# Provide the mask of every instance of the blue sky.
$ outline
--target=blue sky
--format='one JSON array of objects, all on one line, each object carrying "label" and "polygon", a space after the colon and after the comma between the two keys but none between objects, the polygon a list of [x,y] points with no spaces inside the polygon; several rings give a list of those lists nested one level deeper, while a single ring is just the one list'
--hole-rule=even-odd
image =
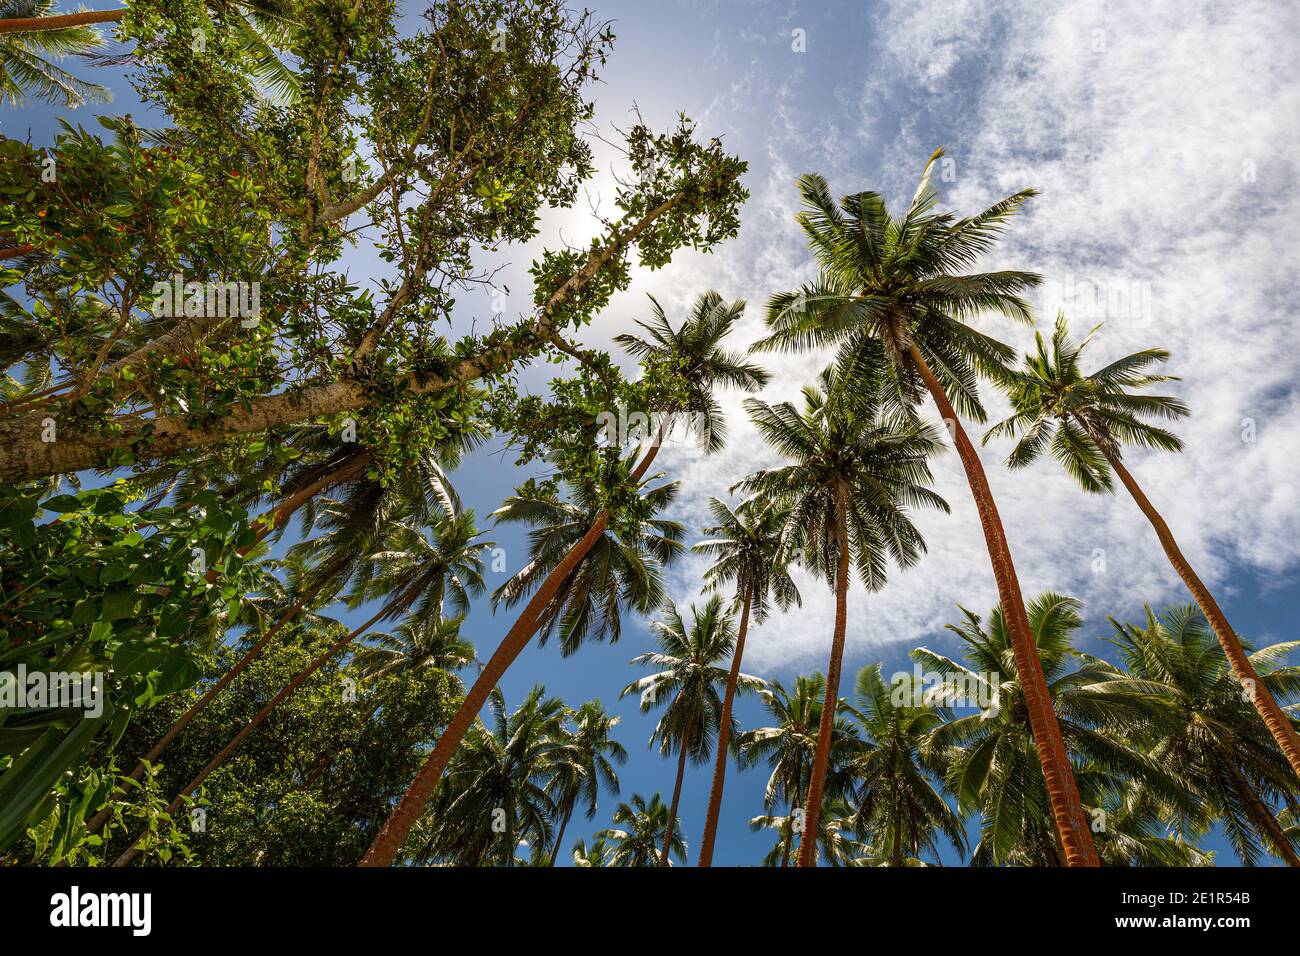
[{"label": "blue sky", "polygon": [[[653,293],[675,319],[704,288],[750,302],[738,345],[758,338],[765,297],[811,276],[810,262],[793,222],[795,177],[810,170],[824,173],[836,194],[872,188],[905,202],[927,156],[942,144],[954,162],[941,186],[944,203],[967,214],[1027,185],[1042,191],[989,263],[1043,272],[1039,327],[1063,304],[1081,330],[1105,321],[1091,352],[1096,364],[1151,344],[1171,349],[1174,389],[1194,410],[1180,430],[1188,450],[1175,458],[1133,454],[1132,467],[1240,632],[1258,644],[1293,639],[1300,549],[1300,494],[1293,476],[1300,436],[1291,318],[1297,299],[1294,223],[1300,211],[1300,96],[1293,78],[1300,15],[1286,3],[906,2],[860,3],[592,2],[598,17],[613,19],[618,42],[595,95],[601,132],[631,125],[635,106],[652,126],[666,127],[681,110],[750,163],[741,235],[711,255],[685,254],[659,273],[638,272],[586,337],[601,346],[645,313],[645,293]],[[1106,617],[1135,618],[1143,604],[1188,600],[1137,508],[1126,497],[1084,499],[1050,460],[1012,477],[998,464],[1007,447],[993,444],[984,454],[1027,596],[1052,587],[1081,597],[1088,617],[1080,645],[1105,654]],[[942,629],[960,603],[985,613],[996,599],[981,537],[955,454],[936,463],[936,483],[954,514],[922,518],[931,554],[878,595],[852,594],[843,692],[861,665],[881,660],[886,673],[909,667],[905,654],[918,644],[956,653],[956,640]],[[556,647],[529,648],[501,684],[512,705],[536,682],[573,704],[596,697],[624,718],[617,733],[632,755],[621,775],[623,795],[671,791],[674,766],[645,748],[654,722],[617,692],[641,673],[627,662],[653,644],[640,620],[614,646],[592,645],[563,660]],[[823,586],[804,579],[805,607],[752,630],[745,671],[789,682],[796,673],[824,668],[834,604]],[[677,516],[699,534],[705,501],[745,473],[774,462],[747,426],[735,395],[725,400],[733,435],[728,450],[707,460],[666,453],[657,464],[684,482]],[[512,317],[529,306],[528,264],[543,243],[585,241],[595,227],[585,205],[545,215],[541,239],[498,257],[509,297],[469,292],[457,304],[463,326],[502,307]],[[715,862],[756,863],[771,842],[745,825],[761,808],[765,771],[730,768]],[[485,517],[522,478],[498,439],[466,463],[454,478],[467,503]],[[769,401],[793,398],[824,364],[825,356],[769,356]],[[688,770],[680,819],[693,849],[701,831],[710,767]],[[0,110],[5,134],[47,140],[53,110]],[[470,615],[467,634],[486,658],[510,622],[482,604]],[[697,600],[701,562],[687,558],[668,573],[676,600]],[[509,574],[527,557],[522,533],[501,527],[489,533],[505,548]],[[346,259],[355,279],[374,281],[376,260],[360,249]],[[990,320],[987,329],[1023,349],[1033,331]],[[565,840],[608,825],[609,801],[594,822],[574,821]],[[111,111],[144,114],[123,82]],[[737,717],[746,728],[762,719],[756,701],[741,701]],[[589,201],[609,204],[607,170],[594,182]],[[555,369],[543,366],[523,378],[538,389]],[[596,153],[607,169],[618,157],[599,144]],[[69,116],[91,126],[93,107]]]}]

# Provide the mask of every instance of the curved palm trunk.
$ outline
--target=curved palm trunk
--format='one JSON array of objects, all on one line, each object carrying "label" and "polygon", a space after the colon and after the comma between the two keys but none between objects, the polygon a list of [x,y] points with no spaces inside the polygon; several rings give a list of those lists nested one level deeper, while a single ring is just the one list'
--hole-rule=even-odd
[{"label": "curved palm trunk", "polygon": [[735,649],[726,687],[717,742],[715,766],[697,867],[710,867],[725,779],[734,698],[743,654],[751,603],[751,597],[748,587],[745,593]]},{"label": "curved palm trunk", "polygon": [[1099,443],[1108,461],[1155,531],[1170,563],[1193,596],[1216,636],[1234,674],[1245,690],[1247,697],[1260,715],[1294,772],[1300,777],[1300,737],[1294,727],[1254,669],[1241,644],[1215,599],[1184,557],[1167,524],[1115,453],[1103,443]]},{"label": "curved palm trunk", "polygon": [[1017,669],[1055,823],[1069,866],[1101,866],[1052,704],[1036,646],[1030,628],[1008,543],[986,476],[976,452],[943,389],[914,343],[910,344],[910,356],[942,416],[949,424],[980,518],[1012,646]]},{"label": "curved palm trunk", "polygon": [[838,559],[836,582],[836,613],[832,645],[828,664],[825,695],[819,725],[818,741],[812,768],[797,863],[798,867],[815,867],[817,863],[817,837],[822,799],[835,713],[837,708],[838,693],[847,619],[847,598],[849,567],[846,491],[841,481],[836,484],[836,528]]},{"label": "curved palm trunk", "polygon": [[0,20],[0,34],[45,32],[95,24],[121,21],[126,12],[125,8],[108,11],[88,11],[72,14]]},{"label": "curved palm trunk", "polygon": [[[450,759],[493,689],[539,628],[543,611],[557,595],[563,582],[586,556],[605,531],[609,515],[602,512],[584,536],[547,577],[480,673],[474,684],[412,783],[395,808],[361,862],[360,866],[389,866],[435,790]],[[657,454],[663,435],[662,426],[655,442],[631,475],[632,482],[639,481]]]},{"label": "curved palm trunk", "polygon": [[683,782],[685,765],[690,741],[689,732],[681,742],[681,752],[679,758],[673,795],[668,816],[663,844],[658,863],[660,867],[669,867],[669,852],[675,827],[676,819]]},{"label": "curved palm trunk", "polygon": [[[362,625],[350,632],[315,658],[308,666],[298,672],[223,748],[180,793],[164,812],[173,815],[183,802],[184,798],[193,794],[212,772],[216,770],[269,715],[286,699],[291,696],[305,681],[345,648],[358,636],[366,631],[383,616],[386,610],[382,609]],[[139,837],[114,863],[113,867],[124,867],[139,853]]]}]

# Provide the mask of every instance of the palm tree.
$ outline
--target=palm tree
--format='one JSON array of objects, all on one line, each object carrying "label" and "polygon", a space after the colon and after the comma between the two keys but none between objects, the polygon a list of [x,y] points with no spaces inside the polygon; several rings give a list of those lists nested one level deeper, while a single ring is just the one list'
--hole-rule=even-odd
[{"label": "palm tree", "polygon": [[[380,570],[361,573],[364,586],[350,597],[349,602],[354,608],[376,597],[381,598],[378,610],[363,624],[349,631],[298,672],[211,760],[171,803],[168,812],[173,813],[285,699],[293,695],[302,684],[377,622],[414,614],[417,620],[428,621],[441,612],[441,597],[450,590],[457,605],[467,607],[469,598],[485,588],[481,572],[482,552],[492,545],[478,540],[472,512],[440,518],[431,530],[435,541],[431,542],[396,515],[381,540],[390,541],[390,534],[411,551],[382,550],[370,557]],[[136,843],[121,855],[113,866],[125,866],[136,856]],[[430,599],[430,591],[437,595],[437,604]],[[415,537],[425,542],[416,546]]]},{"label": "palm tree", "polygon": [[[50,62],[46,57],[51,55],[60,57],[87,53],[102,45],[103,39],[96,27],[89,24],[75,24],[59,28],[0,33],[0,101],[19,106],[29,95],[46,102],[59,103],[70,109],[80,107],[85,101],[106,102],[111,99],[111,91],[102,86],[84,81]],[[49,16],[54,6],[53,0],[0,0],[0,20],[19,20]]]},{"label": "palm tree", "polygon": [[[797,676],[793,690],[787,690],[779,680],[772,680],[758,694],[774,725],[746,731],[737,736],[736,743],[742,768],[764,762],[772,769],[763,795],[765,807],[769,812],[768,820],[781,820],[783,854],[779,866],[787,867],[795,835],[803,830],[803,808],[816,752],[825,690],[825,677],[819,673]],[[825,794],[835,798],[847,791],[850,781],[844,770],[851,732],[845,716],[837,715],[832,726],[831,752]],[[789,814],[778,817],[770,814],[779,805],[789,808]]]},{"label": "palm tree", "polygon": [[523,842],[542,847],[550,841],[556,808],[546,787],[565,733],[562,726],[567,710],[560,699],[544,697],[545,689],[538,684],[515,711],[508,713],[502,692],[494,688],[489,699],[490,721],[476,722],[449,768],[448,778],[454,785],[443,788],[434,823],[434,832],[416,856],[418,860],[440,859],[466,866],[493,865],[514,866],[516,848]]},{"label": "palm tree", "polygon": [[[1065,851],[1053,818],[1025,700],[1025,691],[1003,609],[998,605],[985,623],[978,615],[962,608],[963,623],[947,626],[962,639],[969,668],[922,646],[911,656],[942,682],[936,693],[959,696],[979,708],[940,725],[930,735],[927,745],[934,759],[946,764],[945,780],[961,812],[980,811],[982,836],[972,852],[972,865],[1060,865]],[[1070,597],[1046,591],[1030,602],[1028,617],[1064,739],[1083,762],[1077,771],[1095,797],[1130,780],[1139,781],[1168,803],[1190,808],[1193,798],[1186,780],[1161,768],[1155,760],[1128,744],[1121,733],[1135,718],[1139,701],[1124,702],[1097,692],[1093,685],[1109,680],[1115,672],[1109,663],[1073,650],[1071,640],[1082,624],[1080,602]]]},{"label": "palm tree", "polygon": [[[716,293],[703,293],[681,329],[674,332],[657,302],[652,299],[652,321],[641,324],[651,337],[621,336],[617,339],[642,360],[646,372],[675,383],[677,396],[663,411],[666,417],[646,453],[626,477],[628,489],[639,488],[662,443],[668,422],[678,413],[690,413],[692,427],[709,452],[721,448],[726,432],[712,391],[716,387],[758,388],[767,381],[767,373],[720,348],[720,344],[743,312],[743,301],[725,305]],[[547,550],[551,560],[546,574],[536,570],[517,580],[515,588],[504,593],[509,607],[535,584],[536,591],[487,664],[480,681],[492,674],[492,683],[472,688],[462,709],[481,707],[488,690],[517,658],[539,628],[560,621],[562,634],[580,635],[579,620],[558,611],[580,593],[571,587],[576,574],[581,580],[593,576],[593,572],[579,570],[616,517],[603,506],[590,515],[585,534],[569,538],[567,551]],[[451,753],[476,711],[458,713],[380,832],[361,865],[388,866],[435,789]],[[588,495],[586,501],[599,501],[600,495]],[[595,599],[608,606],[609,598]],[[582,606],[594,603],[583,597]]]},{"label": "palm tree", "polygon": [[[1201,833],[1214,815],[1222,820],[1224,832],[1244,864],[1255,864],[1261,844],[1292,866],[1300,866],[1300,834],[1286,835],[1271,806],[1277,799],[1295,807],[1300,788],[1262,726],[1253,718],[1248,700],[1225,668],[1226,658],[1208,633],[1205,618],[1192,606],[1172,607],[1157,616],[1148,606],[1145,626],[1115,622],[1112,641],[1120,650],[1127,673],[1118,672],[1101,690],[1120,702],[1136,699],[1143,703],[1131,730],[1136,742],[1150,750],[1153,759],[1187,781],[1198,798],[1191,811],[1181,814],[1182,827],[1195,835]],[[1272,645],[1249,656],[1264,672],[1259,679],[1274,693],[1287,698],[1300,693],[1300,667],[1275,666],[1300,644],[1295,641]]]},{"label": "palm tree", "polygon": [[[851,563],[855,564],[862,584],[874,592],[884,585],[889,559],[906,569],[924,552],[924,542],[904,510],[909,506],[931,506],[947,511],[947,504],[924,484],[931,479],[926,459],[940,447],[934,430],[898,412],[885,411],[881,388],[856,386],[853,392],[828,371],[820,377],[823,390],[805,388],[803,414],[788,402],[773,407],[751,398],[745,404],[762,437],[793,464],[756,473],[738,484],[744,490],[781,505],[787,511],[781,534],[783,555],[800,548],[805,564],[826,577],[836,593],[836,615],[817,750],[807,797],[806,832],[816,833],[830,752],[832,721],[836,710],[847,619],[847,596]],[[801,842],[799,866],[816,865],[815,840]]]},{"label": "palm tree", "polygon": [[933,701],[915,700],[909,683],[886,685],[878,663],[863,668],[857,675],[854,704],[844,704],[844,710],[856,720],[853,755],[849,767],[857,784],[853,798],[853,827],[890,866],[902,866],[906,859],[919,859],[924,851],[938,857],[937,843],[942,836],[963,856],[967,845],[962,817],[952,808],[932,780],[939,766],[924,746],[930,733],[952,717],[949,709]]},{"label": "palm tree", "polygon": [[[620,696],[638,693],[643,714],[666,702],[667,706],[651,737],[650,746],[658,742],[661,755],[670,756],[675,749],[678,753],[678,764],[660,863],[667,866],[669,845],[674,833],[687,758],[698,764],[708,759],[722,720],[723,701],[717,690],[729,683],[729,673],[716,665],[734,653],[736,635],[734,618],[724,608],[721,596],[713,595],[701,608],[691,605],[692,622],[689,629],[671,601],[664,606],[662,619],[650,623],[658,639],[659,651],[637,656],[631,663],[658,667],[657,672],[626,685]],[[741,693],[763,687],[761,679],[737,673],[735,686]]]},{"label": "palm tree", "polygon": [[560,823],[549,857],[549,866],[554,866],[562,844],[564,833],[579,801],[585,803],[586,817],[591,820],[595,815],[601,790],[617,796],[620,784],[613,765],[626,763],[627,750],[610,735],[622,718],[609,716],[600,702],[593,700],[585,703],[566,718],[573,728],[563,727],[561,745],[555,762],[556,766],[549,787],[556,805]]},{"label": "palm tree", "polygon": [[595,835],[596,841],[610,845],[603,865],[623,867],[671,866],[671,861],[663,861],[661,848],[667,839],[668,853],[685,863],[687,852],[685,840],[679,833],[670,833],[668,807],[662,803],[660,795],[656,792],[648,803],[642,795],[634,793],[629,803],[620,803],[612,815],[613,827],[598,831]]},{"label": "palm tree", "polygon": [[716,524],[704,528],[704,534],[714,536],[693,546],[693,550],[714,556],[715,561],[704,573],[707,588],[717,588],[728,582],[735,582],[735,604],[740,607],[739,626],[725,693],[716,748],[714,771],[698,863],[700,867],[710,867],[721,804],[731,733],[733,705],[751,611],[760,624],[768,613],[771,598],[782,610],[800,602],[799,594],[780,557],[780,531],[785,518],[779,511],[752,500],[734,510],[718,498],[711,498],[708,506]]},{"label": "palm tree", "polygon": [[1080,359],[1092,333],[1079,343],[1072,343],[1065,314],[1058,315],[1050,347],[1040,333],[1036,335],[1036,353],[1026,354],[1020,369],[1006,375],[1002,382],[1015,412],[988,432],[985,437],[1022,434],[1007,461],[1013,470],[1030,464],[1047,449],[1087,493],[1113,492],[1112,471],[1118,476],[1155,531],[1169,561],[1192,594],[1223,649],[1230,666],[1295,773],[1300,778],[1300,735],[1255,671],[1220,606],[1183,555],[1169,527],[1122,461],[1122,445],[1178,452],[1183,444],[1172,432],[1151,423],[1150,419],[1176,420],[1190,413],[1181,401],[1169,396],[1134,393],[1138,389],[1175,379],[1171,376],[1153,373],[1149,369],[1169,359],[1169,352],[1150,348],[1124,356],[1088,376],[1080,370]]},{"label": "palm tree", "polygon": [[[674,482],[647,489],[613,516],[613,523],[608,522],[599,488],[594,483],[573,489],[573,501],[567,501],[553,488],[540,488],[530,482],[492,515],[496,521],[520,521],[532,524],[529,562],[493,594],[494,602],[509,606],[521,599],[533,581],[544,579],[536,595],[482,670],[410,787],[376,839],[361,865],[388,865],[401,847],[390,848],[390,841],[410,831],[409,815],[423,809],[457,746],[490,693],[533,634],[541,630],[543,643],[558,631],[562,654],[569,655],[588,639],[617,641],[626,609],[647,614],[663,602],[662,567],[682,552],[683,525],[654,515],[673,501],[679,486]],[[536,606],[537,595],[550,594],[548,601]],[[601,533],[592,539],[590,532],[598,527]],[[582,561],[571,561],[580,552]]]},{"label": "palm tree", "polygon": [[[834,867],[845,865],[864,849],[862,845],[850,838],[853,830],[852,812],[848,803],[841,797],[828,798],[824,800],[818,819],[816,843],[820,857]],[[802,838],[803,828],[802,819],[789,816],[766,814],[752,818],[749,824],[752,831],[777,830],[777,840],[760,864],[765,867],[787,866],[796,834],[800,834],[800,846],[806,841]]]},{"label": "palm tree", "polygon": [[1001,603],[1007,610],[1009,625],[1057,827],[1070,865],[1099,865],[1041,670],[1005,532],[979,457],[958,417],[958,410],[980,422],[986,418],[977,393],[977,373],[997,374],[1013,356],[1011,348],[973,329],[968,323],[982,312],[995,311],[1016,320],[1031,321],[1031,312],[1021,293],[1041,280],[1036,274],[1017,271],[964,274],[997,241],[1008,219],[1035,191],[1027,189],[1002,200],[975,216],[963,218],[933,211],[938,199],[930,179],[943,151],[933,153],[907,211],[899,219],[890,215],[880,194],[863,192],[845,197],[837,208],[824,178],[808,174],[798,181],[805,208],[798,218],[821,269],[819,279],[797,291],[777,294],[770,301],[767,320],[772,332],[758,347],[793,350],[838,345],[840,366],[852,369],[861,353],[883,348],[895,397],[910,409],[923,384],[953,436],[980,518]]},{"label": "palm tree", "polygon": [[389,633],[369,635],[367,646],[356,655],[366,677],[379,678],[392,673],[430,668],[453,672],[468,666],[475,661],[475,651],[472,643],[460,635],[466,615],[461,614],[454,617],[435,617],[427,621],[408,618]]}]

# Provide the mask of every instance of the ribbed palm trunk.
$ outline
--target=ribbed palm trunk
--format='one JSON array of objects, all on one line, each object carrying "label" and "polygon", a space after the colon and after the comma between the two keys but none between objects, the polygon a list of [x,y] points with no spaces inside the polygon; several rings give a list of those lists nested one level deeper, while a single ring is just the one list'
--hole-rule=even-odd
[{"label": "ribbed palm trunk", "polygon": [[[193,794],[203,783],[282,702],[292,696],[305,681],[378,621],[385,612],[382,608],[366,622],[329,647],[295,675],[222,749],[179,794],[166,810],[169,815],[174,814],[181,806],[185,798]],[[124,867],[138,854],[139,838],[114,862],[113,867]]]},{"label": "ribbed palm trunk", "polygon": [[838,559],[836,579],[836,612],[833,638],[827,672],[825,695],[819,725],[818,741],[811,773],[797,863],[798,867],[815,867],[817,863],[817,838],[822,800],[835,714],[837,709],[839,684],[847,620],[847,598],[849,567],[846,490],[841,482],[837,482],[835,491],[836,501],[836,528]]},{"label": "ribbed palm trunk", "polygon": [[750,590],[746,587],[737,635],[736,645],[725,691],[715,759],[715,766],[697,867],[710,867],[722,798],[728,757],[733,705],[744,649],[751,604]]},{"label": "ribbed palm trunk", "polygon": [[1234,675],[1244,688],[1246,695],[1260,715],[1294,772],[1300,777],[1300,736],[1254,669],[1239,640],[1216,601],[1182,553],[1167,524],[1118,457],[1105,443],[1099,443],[1111,466],[1154,529],[1169,561],[1193,596],[1220,643]]},{"label": "ribbed palm trunk", "polygon": [[673,796],[669,810],[662,849],[658,861],[658,866],[666,868],[669,864],[669,853],[675,828],[677,814],[682,786],[687,755],[690,743],[690,736],[688,732],[681,742],[681,751],[679,757]]},{"label": "ribbed palm trunk", "polygon": [[[359,865],[364,866],[389,866],[435,790],[448,763],[496,684],[527,645],[540,626],[542,613],[559,592],[564,582],[586,556],[604,533],[609,517],[603,511],[584,536],[547,577],[480,673],[474,684],[412,783],[386,822]],[[631,475],[632,483],[639,482],[656,455],[662,441],[662,427],[655,442]]]},{"label": "ribbed palm trunk", "polygon": [[1069,866],[1100,866],[1100,860],[1092,840],[1088,824],[1030,628],[1008,543],[986,476],[976,452],[943,389],[914,343],[910,344],[910,355],[941,415],[950,428],[977,507],[1013,649],[1014,658],[1055,823]]}]

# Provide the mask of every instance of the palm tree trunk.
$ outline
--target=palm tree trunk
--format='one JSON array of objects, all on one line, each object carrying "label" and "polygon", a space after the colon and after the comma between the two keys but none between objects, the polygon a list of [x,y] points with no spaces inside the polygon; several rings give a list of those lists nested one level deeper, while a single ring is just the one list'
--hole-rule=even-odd
[{"label": "palm tree trunk", "polygon": [[125,8],[108,11],[88,11],[72,14],[0,20],[0,34],[45,32],[103,23],[120,21],[126,12]]},{"label": "palm tree trunk", "polygon": [[[471,689],[410,786],[386,822],[359,865],[364,866],[389,866],[432,795],[451,757],[499,680],[527,645],[540,625],[542,613],[558,593],[563,583],[595,545],[605,531],[609,514],[602,512],[584,536],[547,577],[482,670]],[[630,477],[634,483],[639,481],[657,454],[663,435],[662,426],[658,437]]]},{"label": "palm tree trunk", "polygon": [[[165,812],[171,815],[177,811],[186,797],[194,793],[204,782],[278,706],[289,697],[312,675],[348,646],[355,638],[365,632],[386,613],[382,607],[375,615],[362,625],[350,632],[315,658],[307,667],[299,671],[222,749],[178,795]],[[124,867],[138,854],[139,838],[114,862],[113,867]]]},{"label": "palm tree trunk", "polygon": [[797,865],[801,867],[815,867],[817,863],[817,838],[821,805],[837,703],[847,619],[847,598],[849,567],[846,488],[838,480],[835,488],[836,504],[836,529],[838,560],[836,582],[836,612],[832,645],[828,664],[825,695],[820,718],[818,740],[811,773]]},{"label": "palm tree trunk", "polygon": [[1031,632],[1008,543],[982,464],[943,389],[914,343],[910,344],[910,356],[945,422],[949,424],[978,511],[1012,645],[1014,657],[1054,819],[1069,866],[1100,866],[1100,859],[1095,848],[1038,655],[1036,643]]},{"label": "palm tree trunk", "polygon": [[669,865],[669,851],[671,846],[684,776],[684,772],[690,740],[689,730],[681,742],[681,752],[679,757],[674,790],[666,825],[663,846],[658,863],[661,868]]},{"label": "palm tree trunk", "polygon": [[1234,674],[1275,740],[1294,772],[1300,777],[1300,735],[1255,671],[1239,640],[1216,601],[1182,553],[1167,524],[1121,461],[1120,457],[1105,443],[1098,443],[1110,464],[1155,531],[1169,561],[1193,596],[1216,636]]},{"label": "palm tree trunk", "polygon": [[715,765],[699,858],[697,867],[710,867],[724,785],[728,754],[734,698],[743,654],[751,603],[750,589],[746,587],[735,649],[726,687],[716,747]]},{"label": "palm tree trunk", "polygon": [[555,838],[552,852],[549,864],[550,867],[555,867],[559,852],[562,845],[563,836],[574,811],[574,802],[569,802],[563,815],[561,821],[561,825]]},{"label": "palm tree trunk", "polygon": [[1275,853],[1291,867],[1300,867],[1300,858],[1270,809],[1260,798],[1254,790],[1243,778],[1229,755],[1219,749],[1220,756],[1237,792],[1241,799],[1256,829],[1267,842],[1273,845]]}]

